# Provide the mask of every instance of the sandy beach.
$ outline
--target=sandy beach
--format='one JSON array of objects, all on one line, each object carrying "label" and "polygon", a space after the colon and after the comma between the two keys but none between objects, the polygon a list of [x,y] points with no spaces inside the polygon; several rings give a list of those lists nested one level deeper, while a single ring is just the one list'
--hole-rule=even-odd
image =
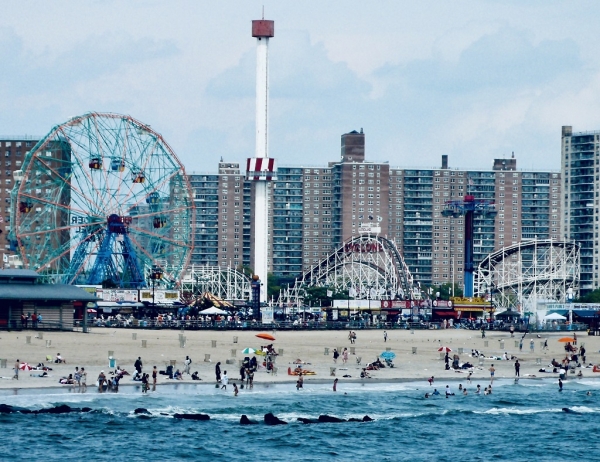
[{"label": "sandy beach", "polygon": [[[524,340],[523,351],[519,352],[518,343],[521,333],[512,338],[508,332],[488,331],[484,340],[479,331],[456,329],[443,330],[388,330],[388,340],[384,343],[383,330],[357,330],[356,344],[350,344],[347,331],[265,331],[275,336],[274,348],[283,352],[276,360],[277,374],[270,374],[262,367],[255,375],[255,384],[295,382],[297,377],[288,375],[288,367],[294,368],[293,362],[298,359],[304,362],[304,368],[317,374],[305,377],[305,384],[315,381],[332,381],[331,368],[336,367],[335,376],[341,381],[360,380],[360,370],[389,347],[395,354],[394,367],[369,372],[373,378],[364,380],[399,381],[425,379],[433,375],[440,385],[449,380],[466,380],[467,372],[446,371],[438,349],[441,345],[453,349],[451,356],[463,347],[460,362],[471,362],[475,367],[472,380],[489,384],[489,367],[493,363],[496,370],[495,378],[514,378],[514,362],[486,358],[492,356],[501,356],[505,351],[518,357],[521,364],[521,379],[545,377],[558,377],[558,374],[539,373],[539,369],[548,366],[553,357],[560,361],[564,356],[564,344],[557,342],[566,332],[553,332],[549,334],[528,334]],[[176,361],[176,368],[183,370],[183,362],[187,354],[193,359],[191,371],[198,371],[202,382],[193,382],[188,374],[184,376],[184,383],[215,383],[214,367],[219,360],[231,379],[239,378],[239,360],[246,356],[240,351],[247,347],[257,348],[270,342],[256,338],[257,331],[185,331],[186,343],[184,348],[180,348],[179,330],[149,330],[94,328],[87,334],[76,332],[42,332],[43,338],[35,331],[4,332],[0,334],[1,358],[7,360],[7,369],[0,369],[0,388],[60,387],[59,378],[74,372],[75,366],[84,367],[88,372],[88,385],[93,384],[101,370],[109,372],[108,352],[112,350],[118,365],[130,372],[134,372],[133,364],[139,355],[142,359],[145,372],[151,372],[153,365],[163,371],[171,359]],[[14,362],[17,358],[34,366],[41,362],[53,368],[48,378],[30,377],[31,372],[20,371],[19,381],[12,379]],[[581,333],[578,337],[578,346],[585,345],[587,352],[587,362],[598,363],[600,337],[591,337]],[[350,354],[347,364],[342,364],[341,356],[335,365],[332,354],[334,348],[355,347],[355,355]],[[472,348],[484,352],[486,357],[483,366],[479,366],[479,360],[470,356]],[[68,364],[55,364],[45,359],[47,355],[55,357],[59,352]],[[176,383],[162,374],[157,383]],[[591,369],[583,368],[583,375],[587,378],[595,376]],[[126,377],[121,382],[121,386],[137,383]],[[542,352],[542,344],[547,337],[549,349]],[[530,339],[534,339],[534,352],[530,351]],[[142,349],[142,340],[146,341],[147,347]],[[233,360],[234,364],[226,364],[226,360]],[[329,355],[324,354],[325,348],[329,348]],[[536,363],[537,358],[541,358],[541,365]],[[216,341],[216,347],[212,347],[212,341]],[[360,356],[361,364],[356,363]]]}]

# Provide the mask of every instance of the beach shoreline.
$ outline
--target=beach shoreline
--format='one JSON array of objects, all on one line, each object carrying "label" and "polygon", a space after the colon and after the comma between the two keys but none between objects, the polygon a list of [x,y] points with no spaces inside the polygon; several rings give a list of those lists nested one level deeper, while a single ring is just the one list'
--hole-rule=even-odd
[{"label": "beach shoreline", "polygon": [[[401,383],[425,381],[433,375],[436,382],[454,382],[466,380],[468,371],[445,370],[443,358],[438,350],[442,345],[451,348],[450,359],[462,349],[460,363],[468,361],[474,365],[472,380],[484,384],[490,381],[489,367],[494,363],[495,379],[515,378],[514,361],[491,359],[501,357],[504,352],[519,358],[521,380],[558,377],[558,374],[537,372],[542,368],[547,368],[552,358],[560,361],[565,357],[564,344],[557,341],[565,332],[544,333],[539,339],[536,333],[524,337],[522,352],[518,347],[520,333],[512,338],[508,332],[488,331],[484,340],[479,331],[457,329],[435,330],[390,330],[385,342],[382,329],[358,330],[356,343],[350,344],[347,331],[282,331],[264,330],[276,337],[273,347],[284,352],[276,360],[277,374],[268,373],[262,366],[256,373],[254,381],[257,386],[264,384],[294,384],[297,379],[297,375],[288,375],[288,368],[295,369],[295,360],[302,359],[302,367],[315,373],[304,378],[306,384],[331,384],[335,378],[347,383]],[[95,387],[96,378],[102,369],[109,376],[108,352],[112,351],[117,364],[131,373],[134,369],[133,365],[138,356],[142,358],[145,373],[150,373],[154,366],[163,371],[171,361],[176,361],[175,369],[183,370],[183,361],[188,354],[192,359],[191,372],[197,371],[201,381],[193,381],[187,374],[182,381],[167,380],[164,375],[158,375],[158,384],[215,384],[215,364],[221,362],[221,371],[227,370],[230,380],[239,383],[239,362],[245,355],[240,352],[247,347],[258,348],[272,342],[256,338],[256,331],[196,331],[93,328],[91,333],[71,332],[43,332],[43,339],[38,338],[39,331],[0,332],[0,349],[3,359],[7,359],[7,369],[0,369],[0,389],[48,388],[65,389],[69,387],[57,383],[59,378],[74,373],[75,367],[84,367],[88,374],[88,390]],[[360,379],[360,371],[388,348],[396,354],[394,367],[371,371],[372,379]],[[43,363],[53,369],[46,378],[30,377],[38,371],[20,371],[18,380],[10,379],[16,358],[33,366]],[[598,363],[600,337],[579,335],[579,346],[585,343],[588,363]],[[355,348],[355,354],[349,354],[349,361],[343,365],[341,358],[335,364],[332,356],[334,348]],[[471,349],[483,352],[487,357],[481,366],[478,358],[470,357]],[[46,357],[55,357],[58,352],[66,360],[66,364],[51,363]],[[125,375],[119,386],[141,385]],[[595,376],[591,369],[581,368],[587,380]],[[180,347],[179,334],[186,336],[185,348]],[[542,350],[542,344],[548,338],[548,350]],[[530,340],[534,340],[534,350],[530,350]],[[142,339],[147,346],[142,348]],[[263,357],[257,356],[260,364]],[[49,339],[50,347],[45,346]]]}]

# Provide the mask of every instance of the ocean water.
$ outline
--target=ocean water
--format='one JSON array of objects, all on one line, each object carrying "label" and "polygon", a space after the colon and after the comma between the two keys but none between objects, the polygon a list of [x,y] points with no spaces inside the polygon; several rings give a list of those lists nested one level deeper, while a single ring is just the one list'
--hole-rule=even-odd
[{"label": "ocean water", "polygon": [[[473,394],[476,382],[469,386],[469,396],[423,398],[424,392],[433,390],[424,382],[386,383],[339,383],[337,393],[332,393],[331,384],[305,384],[304,390],[297,392],[293,384],[265,386],[257,383],[253,390],[240,390],[240,395],[234,398],[231,384],[226,392],[207,384],[160,385],[145,397],[137,386],[122,386],[119,393],[98,393],[91,387],[86,394],[64,389],[40,390],[3,390],[0,394],[0,403],[36,409],[62,404],[78,407],[92,407],[93,412],[58,415],[0,414],[1,431],[0,460],[128,460],[242,460],[249,461],[344,460],[479,461],[502,460],[515,461],[598,460],[600,447],[598,428],[600,413],[600,381],[588,379],[567,381],[561,393],[554,379],[519,381],[498,380],[494,384],[494,394],[486,396]],[[317,418],[321,413],[343,418],[371,416],[374,422],[301,424],[297,417]],[[171,418],[176,413],[209,413],[211,421],[189,421]],[[284,426],[266,426],[262,422],[267,411],[290,423]],[[241,426],[238,421],[244,413],[260,425]],[[149,409],[151,416],[135,415],[133,410],[141,407]],[[439,381],[433,385],[442,392],[447,383]],[[456,393],[459,383],[448,382]]]}]

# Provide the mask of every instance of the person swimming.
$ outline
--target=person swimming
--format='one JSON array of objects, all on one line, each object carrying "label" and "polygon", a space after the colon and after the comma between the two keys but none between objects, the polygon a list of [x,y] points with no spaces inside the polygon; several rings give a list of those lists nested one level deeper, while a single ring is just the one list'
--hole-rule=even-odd
[{"label": "person swimming", "polygon": [[440,393],[436,390],[438,389],[434,389],[433,394],[432,392],[432,396],[435,395],[440,395]]},{"label": "person swimming", "polygon": [[481,388],[479,384],[477,386],[476,392],[474,393],[479,394],[481,393]]}]

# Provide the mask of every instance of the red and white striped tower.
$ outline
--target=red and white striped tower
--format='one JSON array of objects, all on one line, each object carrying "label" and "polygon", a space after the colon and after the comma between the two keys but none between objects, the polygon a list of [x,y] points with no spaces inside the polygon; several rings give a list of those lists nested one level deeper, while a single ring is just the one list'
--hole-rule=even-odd
[{"label": "red and white striped tower", "polygon": [[268,66],[268,47],[269,39],[274,36],[274,21],[260,19],[252,21],[252,36],[257,38],[256,94],[256,144],[255,157],[247,159],[247,179],[255,182],[254,227],[254,274],[259,276],[262,283],[260,294],[260,301],[264,303],[267,299],[268,224],[268,204],[267,181],[276,180],[276,161],[268,156],[268,113],[269,91]]}]

